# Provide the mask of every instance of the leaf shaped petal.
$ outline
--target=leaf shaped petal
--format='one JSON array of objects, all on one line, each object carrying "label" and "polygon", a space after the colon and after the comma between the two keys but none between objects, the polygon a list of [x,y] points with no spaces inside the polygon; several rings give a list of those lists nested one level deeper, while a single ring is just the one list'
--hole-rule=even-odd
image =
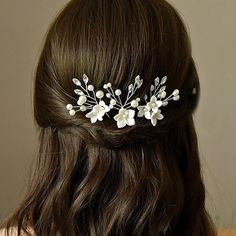
[{"label": "leaf shaped petal", "polygon": [[158,85],[160,80],[158,76],[156,79],[155,77],[155,85],[157,86]]},{"label": "leaf shaped petal", "polygon": [[156,126],[157,122],[157,119],[156,118],[152,118],[151,121],[152,125],[155,126]]},{"label": "leaf shaped petal", "polygon": [[127,118],[127,123],[129,126],[133,126],[135,123],[135,122],[134,118],[129,118],[128,120]]},{"label": "leaf shaped petal", "polygon": [[81,83],[77,78],[73,78],[72,80],[75,85],[80,86],[81,86]]},{"label": "leaf shaped petal", "polygon": [[87,84],[89,80],[87,75],[85,74],[83,74],[83,79],[84,83],[86,83]]},{"label": "leaf shaped petal", "polygon": [[164,76],[161,81],[161,83],[162,85],[166,83],[167,79],[167,76]]},{"label": "leaf shaped petal", "polygon": [[75,94],[80,95],[84,95],[83,91],[79,89],[76,89],[74,90]]},{"label": "leaf shaped petal", "polygon": [[129,110],[128,111],[128,118],[133,118],[135,115],[135,111],[131,109]]},{"label": "leaf shaped petal", "polygon": [[122,128],[126,126],[126,124],[125,120],[119,120],[117,123],[118,128]]},{"label": "leaf shaped petal", "polygon": [[166,86],[162,86],[161,88],[160,86],[159,92],[161,92],[165,90],[166,88]]}]

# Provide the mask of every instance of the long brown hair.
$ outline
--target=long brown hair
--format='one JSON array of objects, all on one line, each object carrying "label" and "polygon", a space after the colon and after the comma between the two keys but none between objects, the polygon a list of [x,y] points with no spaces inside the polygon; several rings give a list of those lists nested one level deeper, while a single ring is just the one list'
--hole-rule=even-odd
[{"label": "long brown hair", "polygon": [[[205,208],[205,188],[202,179],[197,140],[192,115],[198,104],[200,89],[197,71],[192,57],[190,41],[181,17],[171,5],[163,0],[71,0],[58,15],[50,27],[38,64],[35,76],[34,113],[40,134],[40,146],[36,167],[26,197],[17,210],[7,222],[6,227],[17,226],[19,236],[21,230],[27,231],[28,226],[39,236],[54,235],[108,236],[139,235],[216,236],[215,227]],[[66,105],[71,102],[74,86],[71,79],[75,77],[81,78],[84,72],[88,75],[92,83],[97,89],[102,88],[103,84],[109,82],[125,91],[135,76],[139,74],[144,81],[142,88],[137,94],[141,98],[147,92],[155,77],[168,75],[167,93],[178,87],[180,91],[180,100],[170,104],[162,110],[164,117],[154,128],[149,120],[141,119],[134,126],[118,129],[114,120],[107,118],[92,124],[83,112],[79,112],[73,117],[69,116]],[[196,93],[191,93],[195,87]]]}]

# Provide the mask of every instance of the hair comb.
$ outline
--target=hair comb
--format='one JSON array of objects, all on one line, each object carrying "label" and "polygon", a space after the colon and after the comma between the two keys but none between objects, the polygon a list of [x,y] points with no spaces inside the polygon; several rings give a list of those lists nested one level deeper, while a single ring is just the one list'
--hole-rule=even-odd
[{"label": "hair comb", "polygon": [[[86,112],[85,116],[90,119],[91,123],[94,123],[98,121],[102,121],[105,115],[110,118],[109,111],[113,109],[117,110],[117,114],[113,118],[117,123],[117,128],[124,128],[126,125],[131,126],[135,125],[135,116],[140,117],[144,117],[151,121],[152,125],[156,127],[157,120],[161,120],[165,117],[161,113],[161,106],[167,106],[170,100],[178,101],[180,97],[178,89],[175,89],[168,97],[165,90],[166,89],[167,75],[162,78],[156,77],[153,84],[150,87],[149,95],[145,94],[144,98],[145,104],[140,105],[141,98],[135,96],[136,91],[143,85],[143,79],[140,79],[140,75],[136,76],[133,83],[128,86],[128,90],[126,100],[122,101],[120,95],[123,93],[121,89],[113,89],[111,83],[107,83],[103,85],[103,90],[99,90],[95,91],[94,85],[89,84],[89,79],[87,75],[83,74],[82,82],[76,78],[71,79],[77,87],[73,92],[78,96],[76,105],[67,104],[66,107],[72,117],[79,111]],[[106,96],[110,100],[108,105],[105,103],[103,99]]]}]

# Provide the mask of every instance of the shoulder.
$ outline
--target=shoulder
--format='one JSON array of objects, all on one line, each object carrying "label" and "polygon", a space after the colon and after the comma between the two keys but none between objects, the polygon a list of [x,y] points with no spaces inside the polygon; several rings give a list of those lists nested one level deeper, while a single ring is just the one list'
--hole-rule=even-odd
[{"label": "shoulder", "polygon": [[218,231],[218,236],[236,236],[236,229],[223,229],[221,230]]},{"label": "shoulder", "polygon": [[[18,236],[17,232],[17,228],[15,227],[11,227],[9,231],[9,235],[7,235],[7,232],[5,228],[1,229],[0,230],[0,236]],[[34,236],[33,231],[34,230],[29,229],[31,230],[29,230],[32,235],[33,236]],[[26,234],[24,233],[22,233],[21,236],[26,236]]]}]

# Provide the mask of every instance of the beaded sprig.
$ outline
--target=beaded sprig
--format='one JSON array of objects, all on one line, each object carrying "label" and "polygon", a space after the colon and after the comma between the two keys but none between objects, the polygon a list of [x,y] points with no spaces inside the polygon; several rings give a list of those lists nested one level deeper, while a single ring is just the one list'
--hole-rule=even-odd
[{"label": "beaded sprig", "polygon": [[[144,105],[139,105],[141,99],[138,97],[134,98],[135,92],[141,87],[143,83],[143,79],[140,79],[140,75],[136,76],[133,84],[128,85],[128,92],[124,103],[121,99],[122,90],[118,89],[114,90],[110,82],[103,85],[103,89],[106,90],[105,94],[103,90],[94,91],[96,90],[92,84],[88,84],[89,80],[88,76],[84,73],[82,79],[84,86],[79,79],[75,78],[72,79],[73,83],[79,88],[74,89],[75,94],[79,96],[77,100],[77,105],[67,104],[66,107],[70,115],[74,116],[77,112],[82,111],[82,112],[89,111],[85,116],[90,119],[91,123],[94,123],[98,121],[102,121],[105,115],[110,118],[109,111],[113,109],[117,110],[118,112],[113,118],[117,123],[117,128],[122,128],[126,126],[126,125],[131,126],[135,125],[135,120],[136,108],[137,110],[137,117],[144,117],[149,120],[151,120],[152,125],[156,127],[157,120],[161,120],[165,117],[161,113],[161,106],[167,106],[169,101],[172,100],[176,101],[180,98],[178,89],[176,89],[167,97],[166,90],[165,92],[166,86],[167,76],[164,76],[161,80],[159,77],[155,78],[154,83],[150,87],[149,97],[146,93],[144,97],[145,103]],[[110,99],[109,106],[102,100],[105,96]]]}]

